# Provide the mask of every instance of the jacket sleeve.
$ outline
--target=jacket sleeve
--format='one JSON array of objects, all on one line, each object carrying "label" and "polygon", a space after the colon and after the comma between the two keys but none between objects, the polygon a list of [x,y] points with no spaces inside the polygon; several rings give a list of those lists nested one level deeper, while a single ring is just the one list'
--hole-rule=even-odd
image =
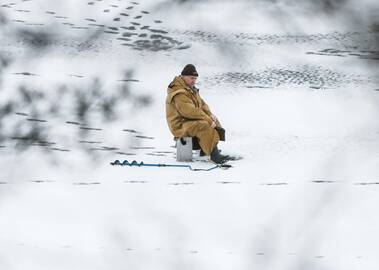
[{"label": "jacket sleeve", "polygon": [[202,109],[203,108],[197,108],[193,103],[191,99],[184,94],[177,94],[174,98],[174,103],[176,108],[180,114],[182,116],[188,119],[197,120],[204,120],[208,122],[211,125],[213,121],[212,120]]}]

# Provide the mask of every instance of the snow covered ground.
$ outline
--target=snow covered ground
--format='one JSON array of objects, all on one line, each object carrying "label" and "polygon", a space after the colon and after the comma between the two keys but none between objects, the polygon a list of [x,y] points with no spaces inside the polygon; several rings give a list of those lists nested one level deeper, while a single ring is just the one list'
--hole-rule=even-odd
[{"label": "snow covered ground", "polygon": [[[79,1],[15,0],[0,2],[0,269],[296,269],[378,269],[379,218],[376,214],[379,187],[379,25],[376,17],[378,4],[368,0],[359,5],[353,1],[304,1],[301,5],[289,0],[273,1],[168,1]],[[227,130],[227,141],[219,144],[223,152],[244,156],[241,161],[231,162],[233,169],[195,172],[180,168],[144,168],[114,167],[109,165],[115,158],[176,165],[174,143],[166,123],[164,107],[167,86],[188,62],[195,64],[200,75],[198,85],[202,95]],[[197,168],[209,168],[209,163],[197,161],[190,164]]]}]

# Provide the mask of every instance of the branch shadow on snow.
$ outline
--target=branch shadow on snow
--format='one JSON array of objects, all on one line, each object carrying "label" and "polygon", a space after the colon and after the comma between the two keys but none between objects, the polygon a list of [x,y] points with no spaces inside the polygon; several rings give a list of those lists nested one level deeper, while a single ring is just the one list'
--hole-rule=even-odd
[{"label": "branch shadow on snow", "polygon": [[[145,94],[140,94],[133,90],[133,80],[125,80],[110,88],[103,85],[107,78],[97,77],[83,79],[84,83],[78,84],[62,81],[52,89],[44,87],[34,87],[28,84],[28,78],[46,79],[39,75],[28,72],[10,73],[11,65],[17,62],[18,58],[4,52],[0,52],[0,86],[5,83],[5,73],[7,74],[6,79],[14,82],[11,90],[1,87],[0,96],[0,151],[16,152],[26,152],[38,148],[53,159],[60,157],[65,153],[78,151],[92,158],[96,158],[104,154],[112,154],[128,147],[126,137],[131,135],[115,128],[116,123],[128,121],[132,125],[132,113],[138,113],[151,105],[152,98]],[[42,31],[35,31],[15,28],[13,32],[15,36],[23,41],[24,46],[30,50],[26,57],[32,59],[46,55],[53,47],[55,33],[46,30]],[[121,75],[126,79],[134,77],[134,69],[127,69]],[[98,34],[89,36],[85,41],[89,43],[94,39],[99,38]],[[33,53],[38,50],[38,54]]]},{"label": "branch shadow on snow", "polygon": [[[63,84],[54,91],[36,90],[22,84],[18,87],[15,95],[0,106],[0,145],[14,145],[17,151],[25,151],[36,146],[53,155],[54,151],[67,152],[77,150],[77,145],[72,145],[69,149],[64,141],[79,142],[89,141],[97,137],[102,138],[107,131],[107,127],[112,127],[112,124],[120,120],[131,119],[128,115],[122,113],[124,107],[132,107],[134,112],[150,106],[151,100],[149,96],[134,94],[127,83],[112,91],[104,89],[99,78],[93,78],[86,87],[79,88],[74,86]],[[99,153],[88,148],[88,144],[81,143],[81,148],[88,154],[93,156]],[[119,130],[119,136],[125,136],[125,133]],[[117,149],[103,148],[109,151]]]}]

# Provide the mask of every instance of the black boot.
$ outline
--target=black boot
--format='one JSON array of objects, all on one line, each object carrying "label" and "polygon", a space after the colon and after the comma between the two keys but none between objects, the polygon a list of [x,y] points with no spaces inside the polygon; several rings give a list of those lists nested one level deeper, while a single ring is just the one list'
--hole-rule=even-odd
[{"label": "black boot", "polygon": [[[199,156],[202,157],[207,155],[201,148],[200,151]],[[218,152],[221,153],[221,150],[219,149],[218,148]]]},{"label": "black boot", "polygon": [[211,153],[210,158],[211,161],[217,164],[222,164],[228,161],[228,156],[221,155],[219,150],[218,150],[217,146],[215,146]]}]

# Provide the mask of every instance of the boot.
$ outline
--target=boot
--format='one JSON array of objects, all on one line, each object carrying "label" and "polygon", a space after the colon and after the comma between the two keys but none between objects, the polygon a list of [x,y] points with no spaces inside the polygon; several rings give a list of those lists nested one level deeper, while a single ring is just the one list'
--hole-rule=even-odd
[{"label": "boot", "polygon": [[211,161],[217,164],[222,164],[228,161],[228,157],[220,154],[220,152],[217,147],[218,146],[215,146],[211,153],[210,158]]},{"label": "boot", "polygon": [[[202,157],[207,155],[201,148],[200,151],[199,156]],[[218,148],[218,152],[221,153],[221,150],[219,149]]]}]

